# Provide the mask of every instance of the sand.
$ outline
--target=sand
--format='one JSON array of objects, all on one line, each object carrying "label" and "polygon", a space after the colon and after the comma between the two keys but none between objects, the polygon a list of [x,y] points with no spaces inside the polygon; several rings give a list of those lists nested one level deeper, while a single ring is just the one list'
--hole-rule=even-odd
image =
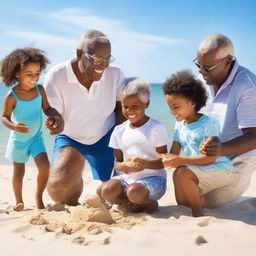
[{"label": "sand", "polygon": [[11,165],[1,165],[0,180],[0,241],[1,255],[7,256],[20,254],[29,255],[53,255],[58,253],[64,255],[97,255],[128,255],[132,253],[136,255],[155,255],[159,254],[166,255],[218,255],[256,255],[256,198],[252,197],[256,195],[256,172],[253,177],[252,184],[241,199],[233,203],[214,209],[206,209],[204,217],[196,218],[192,217],[190,208],[177,206],[175,201],[171,176],[172,172],[168,169],[168,185],[167,192],[159,202],[159,211],[153,214],[123,214],[116,206],[108,210],[95,195],[96,188],[101,182],[92,180],[89,169],[84,171],[84,190],[80,201],[81,205],[74,207],[55,204],[45,191],[44,201],[47,206],[44,210],[35,209],[34,195],[37,170],[34,166],[27,167],[23,187],[25,210],[20,212],[13,211],[14,197],[11,185],[12,171]]}]

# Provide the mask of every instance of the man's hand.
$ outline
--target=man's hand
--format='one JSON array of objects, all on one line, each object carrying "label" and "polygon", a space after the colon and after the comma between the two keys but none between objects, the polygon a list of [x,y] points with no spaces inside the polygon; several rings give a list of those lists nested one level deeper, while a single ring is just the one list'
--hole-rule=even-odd
[{"label": "man's hand", "polygon": [[45,127],[49,129],[50,130],[50,134],[53,135],[57,134],[63,131],[64,127],[64,121],[62,117],[60,116],[52,116],[54,117],[50,117],[46,120],[45,125]]},{"label": "man's hand", "polygon": [[201,153],[206,155],[209,156],[218,156],[220,152],[221,147],[221,143],[220,142],[219,137],[215,136],[211,137],[208,137],[202,141],[199,148]]}]

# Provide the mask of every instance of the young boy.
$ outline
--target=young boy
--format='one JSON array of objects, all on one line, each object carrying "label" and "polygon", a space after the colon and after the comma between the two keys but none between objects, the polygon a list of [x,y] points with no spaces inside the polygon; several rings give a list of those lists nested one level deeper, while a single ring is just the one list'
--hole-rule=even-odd
[{"label": "young boy", "polygon": [[[184,205],[189,206],[192,210],[193,216],[197,217],[203,215],[204,197],[207,193],[217,188],[226,186],[229,182],[229,173],[232,167],[232,162],[226,157],[219,157],[202,155],[199,151],[200,143],[206,138],[210,136],[219,136],[219,125],[218,121],[208,116],[200,114],[199,111],[206,103],[206,92],[201,82],[194,77],[189,71],[183,71],[173,75],[165,82],[163,90],[171,112],[175,117],[177,121],[174,134],[173,143],[169,154],[162,156],[163,162],[166,167],[171,167],[176,168],[173,175],[173,179],[174,183],[176,200],[179,205]],[[182,149],[183,155],[179,155]]]},{"label": "young boy", "polygon": [[157,200],[161,198],[164,194],[166,189],[166,173],[161,160],[157,158],[157,153],[167,153],[167,132],[163,124],[149,117],[145,114],[145,110],[149,106],[150,88],[148,84],[143,79],[137,78],[132,78],[123,89],[121,93],[121,101],[123,114],[128,120],[120,125],[116,126],[111,136],[109,146],[114,148],[115,162],[115,169],[120,175],[116,176],[104,184],[99,190],[101,197],[110,203],[124,206],[128,204],[131,208],[126,208],[126,211],[139,212],[146,212],[151,213],[158,209],[158,205]]}]

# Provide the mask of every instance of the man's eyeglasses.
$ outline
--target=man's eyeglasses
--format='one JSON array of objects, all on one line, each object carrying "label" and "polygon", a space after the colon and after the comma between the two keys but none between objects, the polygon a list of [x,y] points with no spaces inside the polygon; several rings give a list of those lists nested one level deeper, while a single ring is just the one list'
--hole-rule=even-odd
[{"label": "man's eyeglasses", "polygon": [[100,65],[104,63],[108,64],[113,62],[116,59],[112,56],[109,57],[111,58],[105,59],[101,57],[93,56],[87,53],[84,53],[85,56],[89,59],[93,60],[94,65]]},{"label": "man's eyeglasses", "polygon": [[227,56],[225,57],[215,64],[215,65],[211,67],[207,67],[200,65],[197,61],[196,63],[197,59],[196,57],[193,61],[193,62],[198,68],[203,70],[208,73],[209,72],[211,71],[219,65]]}]

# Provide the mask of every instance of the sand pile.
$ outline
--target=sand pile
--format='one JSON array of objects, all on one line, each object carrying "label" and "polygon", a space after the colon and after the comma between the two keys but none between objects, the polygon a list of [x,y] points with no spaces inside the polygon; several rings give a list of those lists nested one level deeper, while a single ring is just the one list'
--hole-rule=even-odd
[{"label": "sand pile", "polygon": [[120,211],[115,208],[109,211],[98,196],[94,196],[89,198],[81,205],[75,207],[73,206],[66,206],[62,205],[48,206],[46,210],[42,210],[38,213],[32,212],[28,219],[29,224],[40,226],[40,228],[47,232],[63,233],[65,234],[72,235],[70,239],[74,242],[86,245],[93,243],[95,243],[95,239],[90,236],[93,235],[97,235],[105,233],[104,239],[100,239],[103,244],[108,243],[108,234],[111,233],[113,228],[118,228],[129,229],[135,225],[141,224],[147,220],[146,216],[138,215],[125,215]]}]

